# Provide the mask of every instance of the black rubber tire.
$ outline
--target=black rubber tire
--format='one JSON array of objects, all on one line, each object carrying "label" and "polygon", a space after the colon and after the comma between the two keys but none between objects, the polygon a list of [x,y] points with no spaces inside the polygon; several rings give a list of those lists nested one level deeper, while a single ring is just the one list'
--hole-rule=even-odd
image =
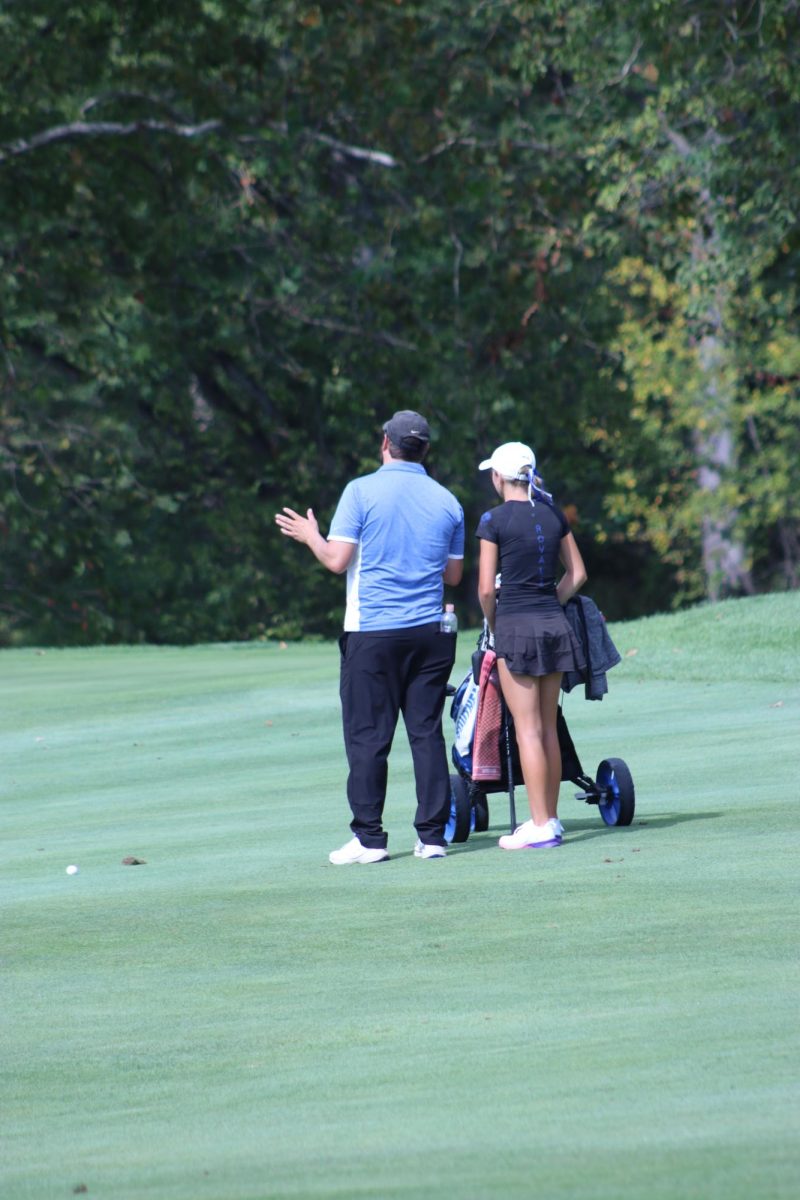
[{"label": "black rubber tire", "polygon": [[476,833],[481,832],[486,832],[489,828],[489,811],[488,800],[485,793],[479,791],[473,792],[472,801],[474,812],[474,830]]},{"label": "black rubber tire", "polygon": [[610,758],[601,761],[598,767],[596,781],[597,787],[607,792],[605,802],[601,801],[598,807],[604,823],[610,826],[629,826],[632,822],[635,811],[635,789],[629,768],[622,759]]},{"label": "black rubber tire", "polygon": [[455,821],[455,825],[452,842],[465,842],[469,837],[471,825],[471,801],[468,783],[458,774],[451,774],[450,778],[452,802],[451,809]]}]

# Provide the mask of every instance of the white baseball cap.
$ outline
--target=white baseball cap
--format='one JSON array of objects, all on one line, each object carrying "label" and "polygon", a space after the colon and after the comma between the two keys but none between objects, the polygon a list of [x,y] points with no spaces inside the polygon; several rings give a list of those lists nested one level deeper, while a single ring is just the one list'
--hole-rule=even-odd
[{"label": "white baseball cap", "polygon": [[519,442],[510,442],[503,444],[496,448],[490,458],[485,460],[478,465],[480,470],[492,469],[506,479],[511,480],[526,480],[534,470],[536,461],[534,452],[530,447]]}]

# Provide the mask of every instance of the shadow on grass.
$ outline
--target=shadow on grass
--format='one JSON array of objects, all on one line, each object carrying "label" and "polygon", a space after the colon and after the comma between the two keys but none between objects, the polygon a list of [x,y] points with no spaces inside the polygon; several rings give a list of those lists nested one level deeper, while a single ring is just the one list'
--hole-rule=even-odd
[{"label": "shadow on grass", "polygon": [[[606,826],[600,818],[593,820],[572,820],[567,816],[564,845],[574,842],[581,842],[607,836],[612,832],[624,833],[628,835],[639,834],[642,830],[666,828],[688,822],[713,820],[721,817],[723,812],[696,812],[692,813],[673,813],[649,814],[642,819],[635,817],[631,826]],[[448,853],[472,852],[490,848],[496,848],[498,836],[509,832],[509,824],[495,823],[483,834],[472,834],[467,842],[451,844],[448,848]]]},{"label": "shadow on grass", "polygon": [[600,820],[591,823],[587,821],[575,822],[567,819],[565,842],[572,841],[586,841],[615,832],[631,835],[650,829],[654,830],[663,829],[689,822],[714,820],[723,816],[722,812],[696,812],[692,813],[673,813],[651,814],[641,819],[635,817],[630,826],[607,826]]}]

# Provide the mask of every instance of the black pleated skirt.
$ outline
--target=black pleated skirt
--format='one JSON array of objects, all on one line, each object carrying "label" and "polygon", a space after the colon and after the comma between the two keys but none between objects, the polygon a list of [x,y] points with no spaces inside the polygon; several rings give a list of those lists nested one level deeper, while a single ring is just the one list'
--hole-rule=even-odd
[{"label": "black pleated skirt", "polygon": [[498,658],[504,658],[511,673],[536,677],[558,672],[585,670],[586,664],[582,645],[572,629],[557,598],[543,596],[529,611],[505,613],[498,609],[495,626],[495,650]]}]

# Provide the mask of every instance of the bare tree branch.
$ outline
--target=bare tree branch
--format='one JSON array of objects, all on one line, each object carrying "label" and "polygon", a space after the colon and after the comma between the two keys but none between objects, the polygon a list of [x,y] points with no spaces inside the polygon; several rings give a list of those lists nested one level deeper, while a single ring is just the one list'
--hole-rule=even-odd
[{"label": "bare tree branch", "polygon": [[399,161],[385,152],[353,146],[342,142],[337,139],[321,133],[308,133],[309,137],[330,147],[349,157],[360,160],[368,161],[376,165],[392,168],[401,165]]},{"label": "bare tree branch", "polygon": [[610,87],[619,86],[627,77],[630,73],[635,63],[643,44],[642,37],[637,37],[636,41],[631,54],[621,69],[619,75],[608,82],[604,87]]},{"label": "bare tree branch", "polygon": [[460,300],[460,269],[464,251],[463,245],[454,230],[451,234],[451,241],[455,249],[453,268],[453,291],[456,302]]},{"label": "bare tree branch", "polygon": [[454,147],[489,149],[503,145],[515,150],[533,150],[537,152],[550,154],[554,152],[552,146],[535,140],[503,139],[478,139],[474,137],[453,136],[438,144],[430,151],[416,159],[417,164],[423,164]]},{"label": "bare tree branch", "polygon": [[116,90],[87,98],[81,105],[79,111],[83,118],[87,113],[100,106],[121,101],[130,102],[145,102],[151,109],[160,108],[169,113],[174,121],[181,123],[180,118],[165,101],[148,93],[131,90]]},{"label": "bare tree branch", "polygon": [[304,313],[294,305],[280,304],[268,301],[263,301],[255,306],[259,309],[266,309],[277,312],[284,316],[304,324],[326,329],[334,332],[353,335],[396,348],[417,352],[417,346],[385,331],[373,331],[325,318],[312,317]]},{"label": "bare tree branch", "polygon": [[31,152],[51,143],[83,137],[112,136],[129,136],[143,131],[162,132],[185,138],[191,138],[205,134],[221,127],[222,123],[219,119],[209,120],[196,125],[185,125],[151,119],[142,119],[126,123],[114,122],[90,122],[77,121],[53,127],[26,139],[19,139],[0,148],[0,164],[20,155]]},{"label": "bare tree branch", "polygon": [[669,126],[663,113],[659,113],[659,115],[663,129],[668,139],[682,158],[688,158],[692,153],[692,146],[683,135]]}]

